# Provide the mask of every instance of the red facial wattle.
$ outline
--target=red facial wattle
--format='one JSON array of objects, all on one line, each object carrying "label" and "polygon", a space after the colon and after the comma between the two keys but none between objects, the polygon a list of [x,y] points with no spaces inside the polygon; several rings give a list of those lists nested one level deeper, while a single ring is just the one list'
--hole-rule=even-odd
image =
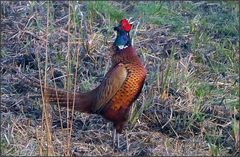
[{"label": "red facial wattle", "polygon": [[129,32],[131,30],[132,26],[132,24],[128,24],[130,23],[126,20],[128,19],[122,19],[120,23],[120,27],[121,29],[127,31],[125,32]]}]

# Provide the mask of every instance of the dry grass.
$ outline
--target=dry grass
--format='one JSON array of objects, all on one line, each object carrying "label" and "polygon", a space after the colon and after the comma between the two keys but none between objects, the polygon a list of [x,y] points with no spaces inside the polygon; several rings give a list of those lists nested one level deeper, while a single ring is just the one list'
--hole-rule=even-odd
[{"label": "dry grass", "polygon": [[[3,1],[2,5],[1,60],[1,154],[6,155],[134,155],[237,155],[239,151],[239,97],[239,72],[238,61],[239,37],[236,33],[236,29],[239,24],[235,21],[226,26],[221,23],[221,16],[231,15],[229,19],[239,12],[239,7],[234,4],[197,2],[139,2],[137,6],[132,2],[109,2],[83,2],[79,3],[73,2],[9,2]],[[115,37],[112,27],[123,17],[129,18],[129,14],[140,23],[132,33],[134,44],[148,71],[146,83],[138,100],[134,103],[130,120],[126,128],[126,132],[120,136],[120,152],[113,152],[112,145],[112,124],[107,121],[100,116],[76,112],[55,106],[51,106],[46,102],[41,100],[41,90],[30,86],[15,77],[22,72],[25,76],[41,78],[46,85],[82,92],[92,89],[98,85],[111,65],[110,60],[111,53],[109,50]],[[214,12],[221,14],[218,21],[212,23],[202,18],[206,15],[199,15],[203,10],[209,13],[208,18],[215,19]]]}]

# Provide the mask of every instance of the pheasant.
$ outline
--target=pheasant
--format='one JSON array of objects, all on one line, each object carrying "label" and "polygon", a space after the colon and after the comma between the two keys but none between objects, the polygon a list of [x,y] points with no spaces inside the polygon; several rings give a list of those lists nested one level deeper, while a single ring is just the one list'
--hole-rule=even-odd
[{"label": "pheasant", "polygon": [[74,106],[74,110],[91,114],[98,114],[102,116],[106,119],[112,122],[115,129],[114,131],[118,133],[122,133],[123,128],[128,119],[132,103],[137,99],[142,89],[145,79],[147,71],[141,61],[137,54],[136,49],[132,46],[129,32],[133,26],[126,19],[122,19],[119,25],[113,28],[117,33],[116,38],[112,46],[113,52],[112,59],[112,66],[98,87],[88,92],[84,93],[75,93],[64,90],[57,89],[49,87],[44,89],[44,95],[45,99],[52,103],[59,103],[59,105],[66,108],[68,103],[69,108]]}]

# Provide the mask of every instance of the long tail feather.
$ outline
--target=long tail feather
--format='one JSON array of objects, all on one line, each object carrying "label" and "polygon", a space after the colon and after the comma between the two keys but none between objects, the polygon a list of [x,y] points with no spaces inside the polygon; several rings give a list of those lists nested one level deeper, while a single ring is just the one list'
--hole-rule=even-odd
[{"label": "long tail feather", "polygon": [[72,108],[74,104],[74,109],[78,111],[84,112],[91,113],[92,107],[94,104],[94,97],[93,99],[94,94],[92,92],[86,93],[75,93],[57,89],[48,87],[44,89],[44,97],[48,102],[58,104],[63,107],[65,107],[69,106],[69,108]]},{"label": "long tail feather", "polygon": [[43,95],[46,101],[50,103],[58,104],[62,107],[67,107],[72,108],[74,105],[74,109],[78,111],[83,112],[92,113],[92,108],[95,103],[96,97],[95,99],[95,95],[96,95],[94,90],[91,91],[86,93],[75,93],[64,90],[48,87],[44,87],[44,84],[42,84],[41,85],[40,80],[37,79],[32,77],[28,77],[23,74],[18,74],[17,76],[18,78],[32,86],[40,88],[42,87],[43,89]]}]

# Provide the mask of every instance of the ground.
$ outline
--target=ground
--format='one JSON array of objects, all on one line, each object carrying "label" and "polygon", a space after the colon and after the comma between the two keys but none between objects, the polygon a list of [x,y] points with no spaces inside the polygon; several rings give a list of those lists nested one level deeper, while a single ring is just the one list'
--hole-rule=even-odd
[{"label": "ground", "polygon": [[[1,1],[1,122],[1,155],[120,155],[215,155],[239,155],[239,29],[239,3],[235,1],[207,2],[203,1],[195,2],[186,1],[180,2],[142,2],[126,1],[122,2],[102,1],[64,2],[26,1],[15,2],[7,1]],[[113,27],[123,18],[132,18],[131,21],[135,21],[131,33],[133,44],[147,69],[147,78],[139,98],[133,105],[129,121],[120,137],[120,147],[118,151],[113,152],[112,141],[112,124],[100,116],[76,112],[72,113],[64,108],[60,109],[56,106],[51,106],[50,110],[45,110],[41,97],[41,90],[24,81],[23,76],[30,78],[40,78],[44,81],[45,75],[49,86],[73,90],[75,81],[76,91],[81,92],[91,90],[99,84],[110,67],[111,47],[115,37]],[[73,124],[70,128],[68,124]]]}]

